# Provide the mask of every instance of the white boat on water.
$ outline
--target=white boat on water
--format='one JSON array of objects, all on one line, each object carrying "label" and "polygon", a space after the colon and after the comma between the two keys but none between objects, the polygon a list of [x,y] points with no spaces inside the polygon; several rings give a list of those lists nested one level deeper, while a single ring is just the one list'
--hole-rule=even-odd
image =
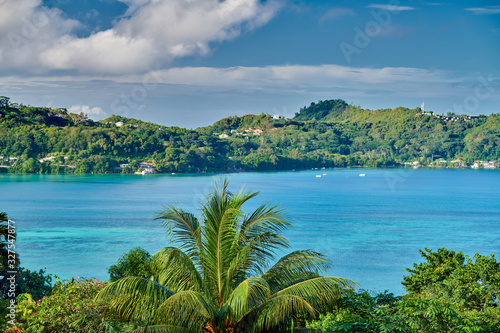
[{"label": "white boat on water", "polygon": [[364,173],[358,175],[361,177],[365,177],[366,175],[367,174],[362,174]]},{"label": "white boat on water", "polygon": [[316,179],[317,178],[323,177],[320,175],[316,175]]}]

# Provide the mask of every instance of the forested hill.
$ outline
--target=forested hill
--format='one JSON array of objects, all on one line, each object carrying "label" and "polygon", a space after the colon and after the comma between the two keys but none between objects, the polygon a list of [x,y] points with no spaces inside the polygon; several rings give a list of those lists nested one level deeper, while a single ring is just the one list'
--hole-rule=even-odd
[{"label": "forested hill", "polygon": [[279,170],[339,166],[394,166],[417,162],[422,165],[443,166],[472,165],[476,160],[481,168],[484,161],[491,161],[498,167],[500,156],[500,115],[481,116],[421,114],[420,108],[412,109],[405,108],[370,110],[351,105],[340,99],[317,102],[301,109],[292,120],[264,114],[225,118],[212,125],[194,130],[165,126],[115,115],[96,123],[82,114],[73,114],[64,109],[25,106],[12,103],[5,97],[0,97],[0,172],[30,172],[53,173],[71,172],[82,173],[133,172],[153,169],[157,172],[212,172],[246,170]]},{"label": "forested hill", "polygon": [[345,112],[349,109],[349,105],[343,100],[339,99],[322,101],[318,103],[313,103],[308,107],[301,108],[299,112],[295,115],[294,119],[302,121],[314,120],[321,121],[336,121],[340,120]]}]

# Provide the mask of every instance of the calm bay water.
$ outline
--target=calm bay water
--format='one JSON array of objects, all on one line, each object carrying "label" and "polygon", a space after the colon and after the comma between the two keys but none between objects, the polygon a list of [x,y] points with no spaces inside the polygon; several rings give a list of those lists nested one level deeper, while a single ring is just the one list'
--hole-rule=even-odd
[{"label": "calm bay water", "polygon": [[[500,253],[500,170],[366,169],[332,169],[294,172],[229,174],[230,187],[234,192],[243,186],[253,190],[262,190],[262,194],[247,205],[248,211],[264,201],[282,204],[293,227],[286,234],[292,245],[292,249],[313,249],[324,253],[335,262],[335,268],[328,274],[349,278],[361,284],[362,288],[380,291],[387,289],[399,294],[403,291],[400,284],[406,268],[421,260],[418,249],[444,247],[461,251],[470,255],[477,252],[487,255]],[[159,223],[152,220],[164,204],[172,203],[196,213],[202,198],[211,191],[211,185],[221,175],[22,175],[0,174],[0,211],[5,211],[16,223],[18,234],[17,249],[23,266],[32,269],[44,268],[64,279],[75,275],[108,279],[106,269],[115,262],[121,254],[137,246],[143,247],[152,253],[169,244]],[[367,177],[358,177],[362,171]]]}]

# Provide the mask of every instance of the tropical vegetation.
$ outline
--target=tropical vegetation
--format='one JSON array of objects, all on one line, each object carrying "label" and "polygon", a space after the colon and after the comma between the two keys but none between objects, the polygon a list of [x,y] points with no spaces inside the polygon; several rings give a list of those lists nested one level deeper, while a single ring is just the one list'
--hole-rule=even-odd
[{"label": "tropical vegetation", "polygon": [[425,261],[414,265],[412,269],[406,269],[411,274],[403,277],[403,285],[407,293],[401,297],[397,297],[388,292],[373,294],[366,291],[350,292],[345,294],[335,311],[322,315],[320,319],[309,323],[307,327],[318,329],[323,332],[364,332],[368,333],[383,332],[453,333],[458,332],[469,333],[473,332],[489,333],[500,332],[500,309],[498,305],[500,298],[500,263],[495,260],[495,255],[485,256],[476,253],[472,258],[461,253],[441,248],[436,251],[426,249],[420,252]]},{"label": "tropical vegetation", "polygon": [[[421,251],[424,261],[408,269],[410,275],[404,277],[405,296],[396,296],[388,291],[375,293],[364,290],[345,290],[337,301],[327,308],[318,307],[316,319],[306,316],[296,316],[294,323],[294,332],[304,332],[306,326],[309,331],[329,333],[335,332],[386,333],[390,332],[409,333],[460,332],[494,333],[500,331],[500,311],[498,304],[500,292],[499,283],[500,265],[493,255],[487,256],[476,254],[471,258],[462,253],[442,248],[435,251],[427,250]],[[16,330],[21,332],[97,332],[156,331],[160,332],[168,330],[150,326],[146,329],[141,329],[140,325],[148,324],[143,320],[126,320],[111,316],[112,311],[104,315],[107,301],[96,299],[96,295],[108,284],[92,279],[77,278],[66,281],[58,281],[50,294],[37,301],[28,294],[18,295],[17,322]],[[118,262],[137,262],[138,257],[124,256]],[[150,260],[143,257],[146,266],[154,263]],[[267,332],[280,332],[279,328]],[[293,330],[290,326],[287,333]],[[148,311],[143,309],[147,317]],[[171,327],[170,331],[177,331]],[[243,332],[252,332],[244,329]]]},{"label": "tropical vegetation", "polygon": [[[309,250],[296,251],[283,256],[272,265],[272,260],[289,245],[283,233],[290,225],[283,217],[283,211],[277,206],[262,204],[248,214],[244,214],[243,205],[259,194],[243,190],[236,193],[229,192],[227,181],[222,181],[202,204],[200,218],[173,205],[165,207],[156,217],[165,227],[171,245],[152,255],[140,248],[134,248],[120,257],[109,269],[110,281],[101,282],[95,279],[74,278],[52,284],[53,277],[42,270],[36,272],[17,266],[15,326],[10,325],[7,307],[11,298],[4,292],[0,300],[1,312],[0,328],[10,332],[48,333],[53,332],[214,332],[265,332],[274,333],[289,332],[432,333],[436,332],[491,333],[500,332],[500,264],[493,255],[476,254],[471,257],[445,248],[420,250],[423,260],[407,270],[409,274],[403,277],[404,296],[396,296],[392,293],[355,290],[356,283],[344,278],[319,276],[331,267],[331,262],[319,253]],[[2,222],[8,222],[7,214],[1,213]],[[4,250],[1,259],[6,260]]]},{"label": "tropical vegetation", "polygon": [[150,278],[150,269],[148,265],[151,257],[150,253],[144,249],[139,247],[137,247],[124,254],[118,259],[117,264],[111,266],[108,270],[110,277],[110,281],[113,282],[118,280],[124,277],[133,276],[146,278]]},{"label": "tropical vegetation", "polygon": [[63,332],[72,333],[95,332],[104,332],[110,328],[109,323],[100,317],[105,307],[105,301],[96,301],[95,297],[105,284],[95,279],[74,278],[67,281],[58,281],[53,288],[50,296],[46,296],[38,300],[34,299],[31,294],[27,293],[17,295],[17,308],[16,329],[22,332]]},{"label": "tropical vegetation", "polygon": [[74,114],[63,108],[36,107],[13,103],[6,96],[0,98],[0,172],[39,173],[130,173],[142,170],[140,162],[150,163],[157,172],[213,172],[247,170],[286,170],[317,167],[378,166],[397,166],[416,161],[423,165],[441,166],[457,166],[457,158],[463,166],[478,161],[493,161],[498,168],[500,156],[500,114],[481,116],[423,114],[419,108],[403,108],[370,110],[351,105],[340,99],[321,101],[300,109],[292,120],[264,114],[225,118],[211,125],[193,130],[160,125],[115,115],[100,121],[93,121],[84,114]]}]

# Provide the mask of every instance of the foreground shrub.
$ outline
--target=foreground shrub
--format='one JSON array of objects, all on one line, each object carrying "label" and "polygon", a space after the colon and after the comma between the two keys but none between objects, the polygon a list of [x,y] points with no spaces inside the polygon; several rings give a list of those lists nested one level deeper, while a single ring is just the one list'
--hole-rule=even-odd
[{"label": "foreground shrub", "polygon": [[331,313],[324,315],[320,315],[320,319],[308,323],[307,327],[321,332],[330,333],[367,332],[365,333],[380,332],[398,332],[400,333],[413,332],[405,322],[404,318],[397,314],[395,306],[401,301],[401,297],[398,297],[393,294],[386,291],[382,293],[374,294],[364,290],[356,292],[347,292],[339,302],[337,309]]},{"label": "foreground shrub", "polygon": [[407,269],[411,274],[404,277],[403,285],[408,293],[398,306],[399,312],[404,316],[411,327],[418,332],[500,332],[500,309],[497,304],[500,297],[500,264],[493,255],[487,256],[475,254],[472,258],[461,253],[441,248],[434,252],[428,248],[420,252],[425,261],[414,265],[412,269]]},{"label": "foreground shrub", "polygon": [[308,327],[327,333],[340,332],[363,332],[377,333],[381,332],[456,333],[500,333],[500,308],[497,303],[500,298],[500,263],[495,260],[495,255],[485,256],[476,253],[472,258],[461,253],[441,248],[435,252],[428,249],[420,252],[425,261],[414,265],[412,269],[406,269],[412,274],[403,277],[403,285],[408,293],[402,297],[395,297],[391,294],[384,293],[373,296],[367,292],[347,293],[341,301],[337,310],[320,317],[320,319],[309,323]]},{"label": "foreground shrub", "polygon": [[50,296],[46,296],[36,302],[30,294],[23,294],[18,296],[17,318],[18,326],[22,332],[73,332],[77,333],[90,332],[105,332],[107,323],[101,319],[100,315],[103,311],[105,307],[104,301],[96,301],[94,296],[106,285],[95,279],[73,278],[71,280],[57,282]]}]

